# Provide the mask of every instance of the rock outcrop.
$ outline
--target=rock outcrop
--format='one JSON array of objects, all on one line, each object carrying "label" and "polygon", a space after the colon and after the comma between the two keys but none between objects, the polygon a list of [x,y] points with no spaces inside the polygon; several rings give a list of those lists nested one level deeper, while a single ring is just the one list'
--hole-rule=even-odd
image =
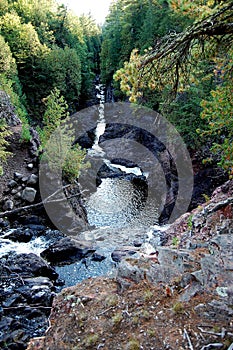
[{"label": "rock outcrop", "polygon": [[210,201],[179,219],[173,224],[163,230],[165,246],[150,245],[150,251],[148,247],[149,243],[143,244],[137,249],[137,254],[133,255],[129,248],[124,250],[124,254],[117,252],[120,262],[116,278],[112,279],[100,278],[88,280],[71,288],[64,289],[54,300],[50,320],[51,327],[47,331],[45,336],[32,340],[28,346],[27,350],[46,349],[55,350],[113,349],[117,350],[138,349],[154,349],[158,350],[169,349],[233,349],[233,326],[232,322],[233,286],[232,280],[233,272],[233,243],[232,239],[233,221],[233,181],[229,181],[215,191]]}]

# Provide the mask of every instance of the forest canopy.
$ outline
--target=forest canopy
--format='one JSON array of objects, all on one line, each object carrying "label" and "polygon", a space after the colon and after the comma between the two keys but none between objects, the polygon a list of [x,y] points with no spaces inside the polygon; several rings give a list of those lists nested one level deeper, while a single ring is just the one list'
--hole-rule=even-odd
[{"label": "forest canopy", "polygon": [[63,5],[59,5],[55,0],[2,0],[0,6],[0,47],[1,51],[0,64],[0,82],[2,89],[7,91],[12,96],[16,94],[18,100],[17,105],[19,114],[26,113],[32,122],[40,122],[45,107],[42,101],[54,88],[58,88],[67,101],[71,112],[76,111],[90,95],[93,79],[98,69],[98,53],[100,49],[100,29],[90,16],[77,17]]},{"label": "forest canopy", "polygon": [[210,144],[211,151],[205,161],[216,161],[232,175],[233,154],[232,77],[233,1],[204,1],[198,0],[190,1],[175,0],[165,1],[161,0],[137,1],[117,0],[112,6],[103,31],[103,41],[101,55],[102,78],[108,83],[114,77],[114,87],[117,95],[121,98],[128,98],[130,102],[143,104],[163,113],[177,128],[182,135],[189,148],[196,149],[205,144]]},{"label": "forest canopy", "polygon": [[[23,130],[28,130],[28,124],[43,126],[43,118],[46,108],[44,101],[57,89],[67,105],[68,112],[72,113],[88,105],[87,100],[92,98],[94,77],[100,74],[101,82],[105,84],[107,89],[113,89],[115,100],[123,100],[147,106],[163,114],[177,128],[190,150],[205,150],[201,156],[207,162],[217,163],[233,176],[233,115],[232,79],[233,2],[228,0],[115,0],[111,3],[109,14],[101,29],[90,16],[77,17],[63,5],[58,4],[56,0],[0,0],[0,89],[5,91],[10,97],[24,125]],[[5,144],[2,137],[2,150]],[[7,131],[2,123],[2,130]]]}]

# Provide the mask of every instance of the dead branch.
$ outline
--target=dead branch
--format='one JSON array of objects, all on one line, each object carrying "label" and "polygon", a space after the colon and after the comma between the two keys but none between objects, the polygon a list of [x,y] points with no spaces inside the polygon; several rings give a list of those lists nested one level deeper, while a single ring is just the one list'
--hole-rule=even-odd
[{"label": "dead branch", "polygon": [[25,307],[29,307],[33,309],[46,310],[51,310],[51,307],[43,306],[30,305],[26,304],[28,305],[21,305],[9,307],[3,307],[3,310],[12,310],[25,309]]},{"label": "dead branch", "polygon": [[[212,15],[196,23],[189,27],[183,32],[177,34],[171,33],[163,37],[158,39],[151,51],[142,56],[139,65],[139,81],[142,79],[149,67],[155,63],[158,67],[160,63],[165,63],[166,69],[160,69],[160,76],[166,75],[170,71],[174,71],[174,80],[171,92],[172,92],[171,97],[177,92],[181,73],[185,73],[189,65],[195,63],[190,63],[190,57],[192,57],[192,53],[193,47],[200,45],[202,48],[202,55],[205,51],[204,46],[204,42],[210,38],[216,38],[216,43],[219,42],[219,37],[221,37],[221,43],[223,44],[225,38],[225,45],[229,46],[232,39],[229,35],[233,33],[233,3],[231,2],[217,11]],[[160,81],[161,87],[163,83]]]},{"label": "dead branch", "polygon": [[69,183],[68,185],[64,186],[56,191],[52,194],[50,195],[42,201],[38,203],[32,204],[25,206],[13,209],[8,211],[2,212],[0,214],[0,218],[10,217],[11,216],[22,212],[26,212],[32,209],[36,209],[42,207],[46,204],[63,202],[73,198],[76,197],[80,196],[80,193],[64,198],[51,199],[54,197],[58,194],[63,191],[67,188],[71,186],[70,185]]},{"label": "dead branch", "polygon": [[230,197],[225,200],[221,202],[219,202],[213,205],[212,203],[208,205],[203,209],[202,213],[206,216],[215,212],[227,206],[228,205],[233,203],[233,197]]},{"label": "dead branch", "polygon": [[209,344],[204,346],[199,350],[209,350],[213,348],[220,348],[225,344],[221,343],[211,343]]},{"label": "dead branch", "polygon": [[191,340],[186,329],[184,327],[184,338],[186,338],[188,342],[190,350],[194,350]]},{"label": "dead branch", "polygon": [[217,336],[223,338],[224,338],[224,337],[226,334],[226,330],[223,328],[220,334],[218,331],[218,333],[211,331],[204,330],[202,327],[198,327],[199,330],[203,333],[205,333]]},{"label": "dead branch", "polygon": [[233,16],[231,11],[233,10],[233,2],[224,7],[214,14],[200,21],[195,23],[191,26],[186,29],[185,32],[179,33],[175,35],[173,33],[164,37],[163,40],[160,39],[150,53],[144,56],[141,63],[141,68],[156,60],[160,60],[167,57],[171,54],[177,54],[177,60],[184,52],[188,52],[192,44],[195,39],[202,39],[207,36],[212,37],[219,35],[221,36],[233,33],[233,22],[228,22],[229,20],[233,20]]}]

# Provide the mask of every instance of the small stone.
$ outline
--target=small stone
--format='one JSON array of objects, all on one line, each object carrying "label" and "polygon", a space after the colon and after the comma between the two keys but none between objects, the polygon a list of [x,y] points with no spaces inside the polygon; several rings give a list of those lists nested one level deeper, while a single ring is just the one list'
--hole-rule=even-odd
[{"label": "small stone", "polygon": [[37,184],[38,180],[38,176],[34,174],[31,174],[28,179],[27,182],[28,185],[33,185]]},{"label": "small stone", "polygon": [[134,241],[133,243],[134,247],[141,247],[143,243],[142,241]]},{"label": "small stone", "polygon": [[13,195],[17,194],[21,189],[22,191],[22,187],[20,186],[16,188],[14,188],[11,192],[12,196]]},{"label": "small stone", "polygon": [[91,260],[96,262],[100,262],[106,259],[106,257],[101,254],[95,253],[94,253]]},{"label": "small stone", "polygon": [[31,288],[31,293],[32,291],[31,298],[31,303],[34,304],[42,304],[45,306],[51,306],[52,294],[50,289],[49,286],[45,285],[39,285],[41,286],[36,285]]},{"label": "small stone", "polygon": [[17,199],[20,199],[22,197],[22,193],[21,192],[17,192],[15,195],[16,200]]},{"label": "small stone", "polygon": [[19,173],[20,172],[15,172],[14,174],[14,178],[17,182],[17,180],[21,180],[23,178],[23,174]]},{"label": "small stone", "polygon": [[0,228],[7,228],[5,227],[9,226],[9,222],[6,220],[2,218],[0,218]]},{"label": "small stone", "polygon": [[51,288],[52,288],[53,284],[52,283],[49,279],[50,278],[46,277],[39,276],[37,277],[29,278],[25,278],[24,281],[25,284],[31,287],[36,286],[45,286]]},{"label": "small stone", "polygon": [[17,182],[14,180],[10,180],[8,184],[9,187],[12,188],[17,186]]},{"label": "small stone", "polygon": [[33,188],[29,187],[27,187],[23,190],[22,195],[22,199],[31,203],[33,203],[35,199],[37,191]]},{"label": "small stone", "polygon": [[28,180],[28,176],[22,176],[24,177],[20,180],[23,182],[27,182]]},{"label": "small stone", "polygon": [[33,164],[31,163],[30,162],[27,166],[27,168],[31,170],[32,168],[33,170]]},{"label": "small stone", "polygon": [[3,210],[5,211],[12,210],[14,207],[14,202],[12,200],[8,199],[7,199],[4,204],[3,206]]}]

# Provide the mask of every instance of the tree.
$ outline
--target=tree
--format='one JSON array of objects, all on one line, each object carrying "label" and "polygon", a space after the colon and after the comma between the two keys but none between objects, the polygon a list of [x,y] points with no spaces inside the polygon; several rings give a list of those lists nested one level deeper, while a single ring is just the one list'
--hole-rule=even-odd
[{"label": "tree", "polygon": [[199,133],[203,136],[210,136],[214,141],[212,148],[212,151],[219,156],[220,160],[219,165],[229,172],[230,176],[233,177],[233,97],[232,93],[233,79],[232,73],[233,67],[233,50],[232,47],[222,60],[218,59],[215,61],[216,65],[215,74],[218,83],[215,89],[211,91],[210,95],[208,99],[202,100],[201,105],[203,109],[201,115],[202,119],[207,121],[209,128],[204,131],[199,129]]},{"label": "tree", "polygon": [[[171,33],[157,40],[153,46],[147,50],[142,56],[138,50],[132,50],[130,61],[125,63],[123,68],[115,74],[115,80],[120,81],[121,89],[129,96],[130,102],[143,101],[144,93],[147,89],[157,92],[159,91],[168,98],[169,102],[176,100],[179,96],[177,92],[184,97],[205,81],[209,81],[208,87],[201,103],[203,110],[201,114],[202,118],[209,129],[202,130],[203,125],[199,119],[198,123],[199,131],[203,136],[210,137],[213,146],[210,148],[221,157],[221,166],[232,174],[233,162],[232,156],[233,152],[232,146],[233,142],[232,107],[232,63],[232,48],[231,50],[233,27],[233,3],[229,1],[216,1],[210,6],[205,5],[200,7],[197,6],[200,0],[186,2],[180,1],[184,6],[183,10],[190,14],[199,12],[199,20],[180,33]],[[178,0],[174,0],[170,2],[177,9]],[[199,111],[196,118],[199,118]]]},{"label": "tree", "polygon": [[[75,112],[84,102],[91,90],[94,77],[99,67],[98,58],[100,32],[95,23],[90,19],[83,17],[82,19],[76,16],[63,5],[59,5],[55,0],[2,0],[0,7],[0,33],[9,47],[9,57],[14,57],[17,70],[16,75],[23,92],[18,94],[23,103],[26,101],[26,105],[29,116],[32,122],[40,124],[45,106],[42,103],[42,99],[46,97],[55,86],[62,92],[68,103],[70,111]],[[4,84],[17,85],[13,80],[10,80],[4,76]],[[12,64],[10,69],[14,69]]]},{"label": "tree", "polygon": [[48,94],[53,88],[59,89],[69,104],[70,108],[75,112],[75,106],[71,106],[77,102],[81,91],[81,62],[76,50],[65,47],[64,49],[55,47],[43,56],[40,69],[42,74],[44,78],[38,81],[39,84],[43,82],[45,89],[40,95],[44,94]]},{"label": "tree", "polygon": [[61,95],[59,90],[56,87],[44,101],[46,105],[46,110],[43,119],[43,129],[39,130],[42,143],[42,149],[46,151],[43,156],[51,170],[55,171],[58,169],[62,169],[64,175],[68,181],[73,182],[79,175],[79,173],[82,168],[87,166],[84,162],[86,151],[82,149],[78,144],[73,146],[72,145],[74,141],[72,134],[74,133],[69,129],[70,125],[65,123],[69,115],[68,110],[68,106],[63,96]]},{"label": "tree", "polygon": [[[149,48],[144,55],[140,55],[137,49],[132,51],[130,61],[125,63],[124,68],[118,71],[115,76],[115,80],[121,80],[121,88],[130,96],[130,100],[134,102],[142,96],[143,87],[147,86],[151,89],[158,90],[166,86],[170,86],[175,95],[178,89],[183,89],[188,79],[196,72],[193,68],[199,61],[203,53],[210,59],[219,47],[227,46],[231,40],[229,35],[233,33],[232,14],[233,4],[228,2],[222,6],[217,7],[212,15],[199,21],[198,21],[181,33],[171,33],[157,40],[153,48]],[[221,43],[218,37],[221,36]],[[192,74],[189,73],[192,69]]]}]

